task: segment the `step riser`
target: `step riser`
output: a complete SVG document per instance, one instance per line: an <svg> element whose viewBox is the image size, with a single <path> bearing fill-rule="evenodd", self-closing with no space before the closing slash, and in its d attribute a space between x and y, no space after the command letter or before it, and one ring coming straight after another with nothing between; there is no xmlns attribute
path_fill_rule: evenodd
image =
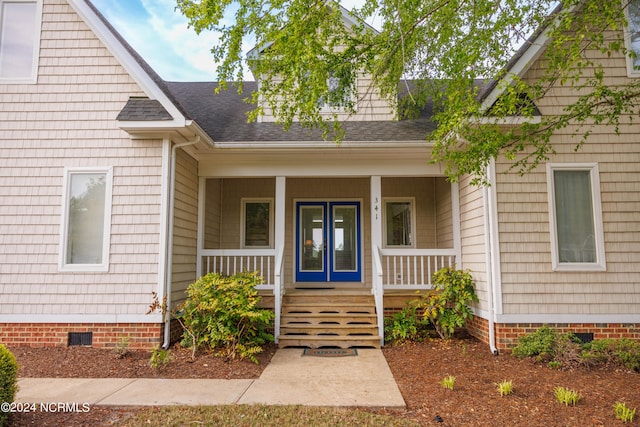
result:
<svg viewBox="0 0 640 427"><path fill-rule="evenodd" d="M308 326L293 326L289 325L285 327L281 327L281 335L301 334L302 335L315 335L330 334L342 336L361 335L378 335L378 328L374 326L358 327L344 327L336 328L330 327L325 327L325 325Z"/></svg>
<svg viewBox="0 0 640 427"><path fill-rule="evenodd" d="M372 303L373 299L371 295L361 296L326 296L304 295L291 295L293 296L283 295L283 305L296 304L317 304L319 303L329 305L344 305L348 304L355 305L368 305Z"/></svg>
<svg viewBox="0 0 640 427"><path fill-rule="evenodd" d="M348 337L346 340L334 337L324 337L321 339L317 337L313 339L299 338L290 338L286 337L280 337L280 347L306 347L311 348L334 347L342 348L361 347L365 347L380 348L380 341L378 337L365 338L363 337Z"/></svg>
<svg viewBox="0 0 640 427"><path fill-rule="evenodd" d="M375 309L371 310L355 309L341 309L337 310L333 309L309 310L305 310L297 308L293 308L285 307L282 312L282 317L290 315L292 316L309 315L319 316L340 315L355 316L362 315L375 316Z"/></svg>

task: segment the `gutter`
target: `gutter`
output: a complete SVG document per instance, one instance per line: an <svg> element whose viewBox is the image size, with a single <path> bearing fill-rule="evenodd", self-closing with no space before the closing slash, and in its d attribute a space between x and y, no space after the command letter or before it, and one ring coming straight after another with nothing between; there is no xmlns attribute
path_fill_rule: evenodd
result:
<svg viewBox="0 0 640 427"><path fill-rule="evenodd" d="M172 269L173 247L173 231L174 225L175 191L176 163L176 154L178 149L187 146L194 145L200 141L200 137L198 134L194 140L178 144L174 144L171 150L170 159L170 171L168 211L167 231L167 245L165 249L165 290L166 304L164 308L165 312L164 341L162 347L164 349L168 349L171 343L170 330L170 326L171 318L170 313L171 307Z"/></svg>
<svg viewBox="0 0 640 427"><path fill-rule="evenodd" d="M492 354L496 356L499 354L498 350L495 344L495 302L494 293L495 289L494 276L494 262L495 264L494 251L496 248L494 240L493 219L495 213L493 209L493 199L495 196L495 183L493 165L493 161L486 167L486 174L489 182L493 188L483 186L484 223L485 245L485 255L486 277L488 292L488 311L489 343Z"/></svg>

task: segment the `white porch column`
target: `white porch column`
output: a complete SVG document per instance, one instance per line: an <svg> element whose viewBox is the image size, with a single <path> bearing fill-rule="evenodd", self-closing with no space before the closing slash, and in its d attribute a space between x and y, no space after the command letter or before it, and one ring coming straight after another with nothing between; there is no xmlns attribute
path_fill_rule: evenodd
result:
<svg viewBox="0 0 640 427"><path fill-rule="evenodd" d="M382 208L383 210L381 191L381 176L371 176L370 194L371 198L371 244L380 248L382 245Z"/></svg>
<svg viewBox="0 0 640 427"><path fill-rule="evenodd" d="M286 177L279 176L276 177L275 200L275 210L274 214L275 216L274 245L276 249L283 247L285 242L285 209Z"/></svg>
<svg viewBox="0 0 640 427"><path fill-rule="evenodd" d="M282 297L284 289L283 266L282 268L285 240L285 217L286 195L286 177L277 175L276 179L274 216L275 214L274 246L276 250L276 256L274 292L274 310L275 314L274 325L274 333L275 341L277 344L280 331Z"/></svg>
<svg viewBox="0 0 640 427"><path fill-rule="evenodd" d="M384 346L384 319L383 288L379 269L379 265L376 261L379 252L378 251L382 246L382 210L383 208L381 190L381 176L371 176L370 191L371 236L372 276L372 291L375 300L378 326L378 330L380 338L380 345Z"/></svg>

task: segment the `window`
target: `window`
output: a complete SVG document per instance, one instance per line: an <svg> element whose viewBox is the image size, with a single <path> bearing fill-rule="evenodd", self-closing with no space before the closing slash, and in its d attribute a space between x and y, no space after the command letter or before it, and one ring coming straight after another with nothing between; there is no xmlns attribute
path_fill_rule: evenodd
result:
<svg viewBox="0 0 640 427"><path fill-rule="evenodd" d="M627 56L627 65L629 77L640 77L640 0L630 0L626 8L626 13L628 24L625 33L625 41L629 50L633 57Z"/></svg>
<svg viewBox="0 0 640 427"><path fill-rule="evenodd" d="M321 98L319 101L319 106L323 111L327 111L335 109L343 109L347 108L354 103L355 97L353 89L349 87L341 87L341 78L335 73L333 71L327 81L328 91L329 89L328 99Z"/></svg>
<svg viewBox="0 0 640 427"><path fill-rule="evenodd" d="M63 192L63 220L61 238L61 249L60 270L65 271L108 271L110 232L111 202L112 172L111 168L78 168L76 169L66 169Z"/></svg>
<svg viewBox="0 0 640 427"><path fill-rule="evenodd" d="M547 169L550 215L550 222L553 269L557 271L602 271L606 269L604 253L601 206L600 199L598 169L597 164L560 165L548 164Z"/></svg>
<svg viewBox="0 0 640 427"><path fill-rule="evenodd" d="M415 244L413 233L414 233L414 199L386 199L384 202L384 223L385 245L388 247L413 247Z"/></svg>
<svg viewBox="0 0 640 427"><path fill-rule="evenodd" d="M272 209L273 203L272 199L242 199L242 213L243 217L242 226L242 248L270 248L272 243L271 238L273 231L273 214Z"/></svg>
<svg viewBox="0 0 640 427"><path fill-rule="evenodd" d="M36 79L39 44L39 38L41 7L41 2L37 1L15 0L0 0L0 80L9 81L34 83Z"/></svg>

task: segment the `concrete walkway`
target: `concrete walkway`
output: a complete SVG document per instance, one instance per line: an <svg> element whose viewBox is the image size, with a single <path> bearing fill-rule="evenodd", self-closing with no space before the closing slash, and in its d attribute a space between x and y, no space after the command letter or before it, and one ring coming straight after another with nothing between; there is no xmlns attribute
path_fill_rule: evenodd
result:
<svg viewBox="0 0 640 427"><path fill-rule="evenodd" d="M59 402L98 405L131 406L247 404L329 406L358 406L403 408L405 404L382 352L374 349L358 349L358 356L330 357L302 356L303 349L279 349L259 379L226 380L206 379L112 379L20 378L16 402L29 403L55 403Z"/></svg>

